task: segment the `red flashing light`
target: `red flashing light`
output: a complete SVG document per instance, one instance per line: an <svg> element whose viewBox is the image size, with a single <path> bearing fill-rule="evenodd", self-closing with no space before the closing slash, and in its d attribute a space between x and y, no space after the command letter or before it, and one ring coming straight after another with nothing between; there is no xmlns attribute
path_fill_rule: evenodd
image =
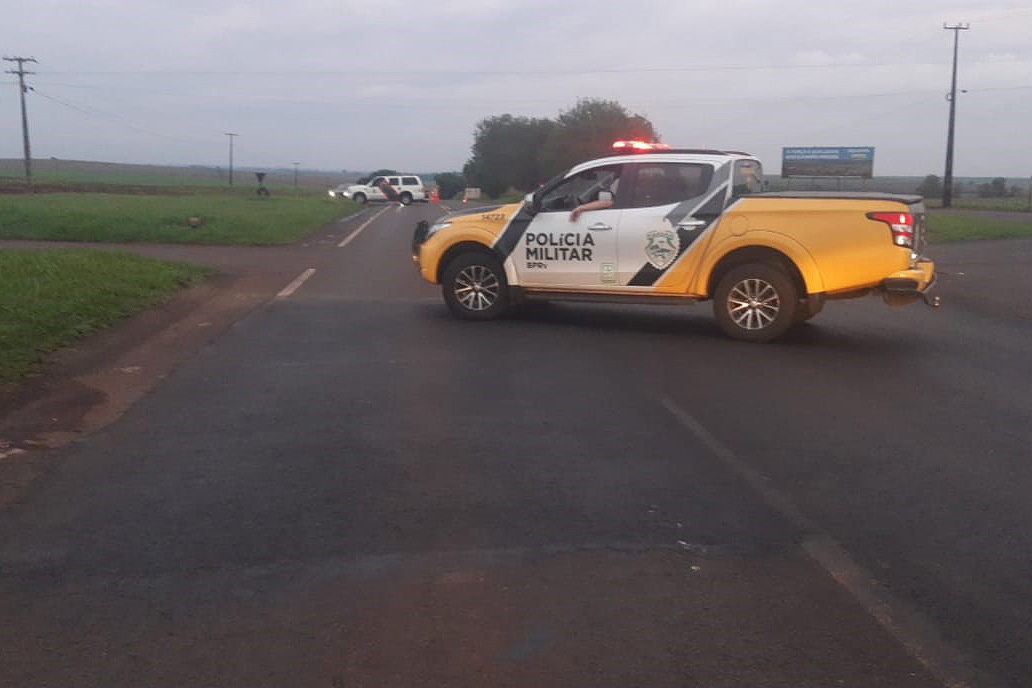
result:
<svg viewBox="0 0 1032 688"><path fill-rule="evenodd" d="M652 143L636 140L624 141L616 141L612 146L615 150L629 150L637 152L645 152L655 150L666 150L670 148L669 144L657 143Z"/></svg>

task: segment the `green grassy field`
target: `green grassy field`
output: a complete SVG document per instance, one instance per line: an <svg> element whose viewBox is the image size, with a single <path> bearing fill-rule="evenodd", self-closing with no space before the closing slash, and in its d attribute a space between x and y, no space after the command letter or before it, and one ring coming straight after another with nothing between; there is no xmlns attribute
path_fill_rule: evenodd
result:
<svg viewBox="0 0 1032 688"><path fill-rule="evenodd" d="M106 171L92 171L71 169L63 170L34 170L34 183L45 185L67 185L72 186L89 185L142 186L169 187L227 187L227 179L213 174L192 173L187 169L178 174L161 171L150 172L145 170L132 172ZM0 183L6 186L25 185L24 174L17 171L5 170L0 173Z"/></svg>
<svg viewBox="0 0 1032 688"><path fill-rule="evenodd" d="M33 161L33 175L36 186L59 187L72 191L115 189L119 187L144 187L168 193L187 191L200 192L230 190L227 169L209 166L174 166L129 164L89 161L38 159ZM295 177L293 170L271 169L266 171L265 184L274 194L301 191L322 192L344 181L344 174L305 170ZM22 160L0 159L0 190L18 191L26 187ZM252 171L236 169L232 190L241 190L253 194L258 182Z"/></svg>
<svg viewBox="0 0 1032 688"><path fill-rule="evenodd" d="M0 384L14 382L36 369L48 353L90 333L163 301L183 286L200 281L209 272L204 268L163 262L125 254L75 249L47 251L0 251L0 352Z"/></svg>
<svg viewBox="0 0 1032 688"><path fill-rule="evenodd" d="M286 244L302 238L324 224L355 211L359 207L349 201L331 199L323 194L291 196L280 195L263 198L240 191L189 195L72 193L18 194L0 195L0 238L106 242L141 242L264 245ZM190 217L201 217L201 227L190 227Z"/></svg>
<svg viewBox="0 0 1032 688"><path fill-rule="evenodd" d="M930 242L935 243L959 241L1032 237L1032 217L1028 223L988 217L944 215L930 213L927 220Z"/></svg>
<svg viewBox="0 0 1032 688"><path fill-rule="evenodd" d="M952 202L952 207L960 209L985 210L993 210L1015 212L1029 212L1029 201L1027 196L1013 196L1015 197L995 198L955 197ZM925 199L926 206L930 208L941 208L942 199Z"/></svg>

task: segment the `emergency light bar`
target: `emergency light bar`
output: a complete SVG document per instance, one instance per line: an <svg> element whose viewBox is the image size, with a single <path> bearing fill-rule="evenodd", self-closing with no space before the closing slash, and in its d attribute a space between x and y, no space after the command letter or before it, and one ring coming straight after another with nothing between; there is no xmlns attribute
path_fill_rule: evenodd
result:
<svg viewBox="0 0 1032 688"><path fill-rule="evenodd" d="M628 150L644 152L654 150L667 150L671 148L668 144L658 143L652 143L636 140L624 141L620 140L613 143L612 148L618 150Z"/></svg>

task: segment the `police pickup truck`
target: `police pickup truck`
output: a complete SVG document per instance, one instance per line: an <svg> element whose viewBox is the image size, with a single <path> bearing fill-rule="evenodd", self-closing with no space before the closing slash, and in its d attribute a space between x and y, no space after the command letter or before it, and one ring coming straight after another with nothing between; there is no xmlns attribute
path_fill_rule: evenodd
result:
<svg viewBox="0 0 1032 688"><path fill-rule="evenodd" d="M791 192L765 193L760 161L741 152L675 149L639 142L617 142L615 155L581 163L515 204L468 209L416 227L412 255L425 281L442 286L444 300L454 315L468 319L490 319L502 315L510 305L529 299L574 300L641 303L681 303L711 300L719 327L733 338L757 342L773 340L794 325L815 316L829 300L854 298L878 291L891 306L922 300L932 306L939 302L927 294L935 282L935 264L925 257L925 209L921 197L881 193Z"/></svg>

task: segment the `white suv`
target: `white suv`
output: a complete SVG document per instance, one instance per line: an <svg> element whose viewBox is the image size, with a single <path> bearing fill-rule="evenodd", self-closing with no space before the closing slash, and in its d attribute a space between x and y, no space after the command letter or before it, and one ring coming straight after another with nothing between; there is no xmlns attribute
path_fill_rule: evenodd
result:
<svg viewBox="0 0 1032 688"><path fill-rule="evenodd" d="M389 186L398 195L395 199L406 205L416 201L428 201L428 195L420 177L413 175L400 175L396 176L378 176L372 179L366 184L341 185L328 191L330 197L338 197L347 198L363 204L370 201L377 201L396 200L388 197L390 193L385 193L384 187Z"/></svg>

